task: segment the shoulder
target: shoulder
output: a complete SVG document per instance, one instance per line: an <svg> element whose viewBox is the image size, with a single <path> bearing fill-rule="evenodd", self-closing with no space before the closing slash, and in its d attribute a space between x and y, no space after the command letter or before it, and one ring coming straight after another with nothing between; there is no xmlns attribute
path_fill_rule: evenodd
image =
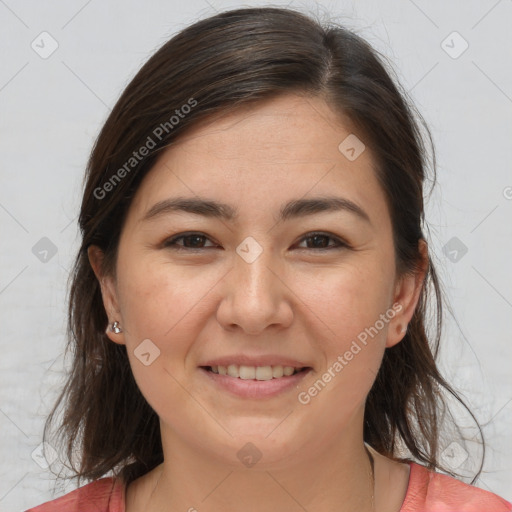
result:
<svg viewBox="0 0 512 512"><path fill-rule="evenodd" d="M512 504L506 500L488 491L469 485L450 476L428 470L425 466L414 463L410 463L411 468L408 489L403 503L400 512L512 512Z"/></svg>
<svg viewBox="0 0 512 512"><path fill-rule="evenodd" d="M70 492L58 498L27 510L26 512L71 512L77 510L94 510L98 512L124 512L124 486L121 480L110 477L106 477L92 482ZM94 504L94 509L90 508Z"/></svg>

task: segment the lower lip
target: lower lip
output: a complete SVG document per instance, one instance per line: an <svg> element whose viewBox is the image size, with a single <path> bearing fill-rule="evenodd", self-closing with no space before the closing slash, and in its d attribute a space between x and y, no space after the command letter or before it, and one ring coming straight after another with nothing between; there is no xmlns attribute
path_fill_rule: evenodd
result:
<svg viewBox="0 0 512 512"><path fill-rule="evenodd" d="M204 368L199 368L214 384L227 391L237 396L247 398L266 398L275 396L297 386L311 370L310 368L289 376L263 381L252 379L242 379L212 372Z"/></svg>

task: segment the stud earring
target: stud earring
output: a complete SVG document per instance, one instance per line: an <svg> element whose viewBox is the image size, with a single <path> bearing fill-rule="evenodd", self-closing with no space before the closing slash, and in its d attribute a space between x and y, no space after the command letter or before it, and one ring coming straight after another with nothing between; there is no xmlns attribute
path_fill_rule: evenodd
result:
<svg viewBox="0 0 512 512"><path fill-rule="evenodd" d="M118 321L114 321L110 327L111 332L113 332L116 334L118 334L122 332L122 330ZM108 332L108 327L107 330Z"/></svg>
<svg viewBox="0 0 512 512"><path fill-rule="evenodd" d="M407 331L407 325L402 327L400 332L401 334L405 334Z"/></svg>

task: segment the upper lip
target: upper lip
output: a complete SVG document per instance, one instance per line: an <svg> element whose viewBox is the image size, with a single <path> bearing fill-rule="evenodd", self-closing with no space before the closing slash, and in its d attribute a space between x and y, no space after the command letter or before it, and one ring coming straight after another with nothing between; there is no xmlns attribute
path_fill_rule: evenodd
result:
<svg viewBox="0 0 512 512"><path fill-rule="evenodd" d="M200 364L200 366L227 366L231 365L258 366L288 366L296 368L302 368L309 367L309 365L303 362L283 356L275 355L265 355L253 357L247 355L239 354L237 355L225 356L212 359Z"/></svg>

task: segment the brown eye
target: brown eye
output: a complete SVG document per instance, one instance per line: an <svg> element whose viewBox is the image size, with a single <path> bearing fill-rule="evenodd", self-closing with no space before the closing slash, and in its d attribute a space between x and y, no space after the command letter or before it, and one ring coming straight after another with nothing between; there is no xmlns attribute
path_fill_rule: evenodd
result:
<svg viewBox="0 0 512 512"><path fill-rule="evenodd" d="M325 233L312 233L302 238L301 242L306 241L307 245L306 249L335 249L343 247L347 247L349 246L338 238L338 237ZM329 241L335 242L330 244Z"/></svg>
<svg viewBox="0 0 512 512"><path fill-rule="evenodd" d="M198 250L218 247L205 235L201 233L185 233L174 237L165 242L164 245L167 248L179 250ZM311 233L302 238L300 243L306 242L306 247L299 247L303 249L332 250L332 249L349 248L348 244L337 237L327 233ZM209 241L211 245L206 245Z"/></svg>
<svg viewBox="0 0 512 512"><path fill-rule="evenodd" d="M165 242L164 245L165 247L174 249L175 248L179 250L184 249L198 249L209 248L204 244L209 240L207 236L203 234L199 233L189 233L187 234L182 234L171 239ZM184 243L177 243L181 241ZM215 247L213 245L209 247Z"/></svg>

